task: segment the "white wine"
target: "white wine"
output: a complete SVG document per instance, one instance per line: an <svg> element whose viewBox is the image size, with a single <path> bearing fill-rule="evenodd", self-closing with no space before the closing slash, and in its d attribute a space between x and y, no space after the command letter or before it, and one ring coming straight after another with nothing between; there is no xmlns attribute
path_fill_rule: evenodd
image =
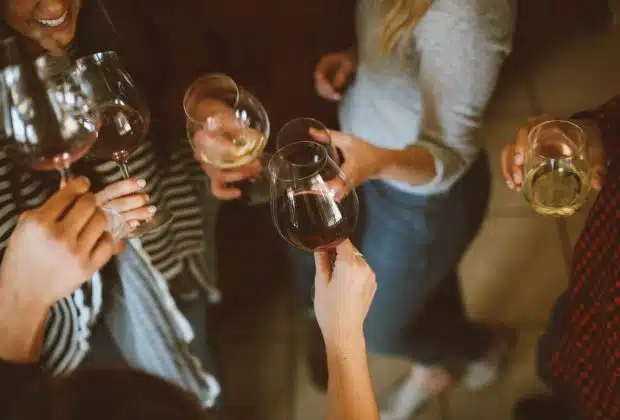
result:
<svg viewBox="0 0 620 420"><path fill-rule="evenodd" d="M575 166L570 160L551 160L529 169L526 174L523 186L524 194L537 213L544 215L565 217L571 215L586 202L590 187L588 172Z"/></svg>
<svg viewBox="0 0 620 420"><path fill-rule="evenodd" d="M225 158L215 159L203 150L199 149L197 150L200 157L204 162L209 163L216 167L224 169L236 168L244 166L255 160L264 148L267 138L263 133L252 129L244 129L245 135L239 136L232 140L232 149L227 153Z"/></svg>

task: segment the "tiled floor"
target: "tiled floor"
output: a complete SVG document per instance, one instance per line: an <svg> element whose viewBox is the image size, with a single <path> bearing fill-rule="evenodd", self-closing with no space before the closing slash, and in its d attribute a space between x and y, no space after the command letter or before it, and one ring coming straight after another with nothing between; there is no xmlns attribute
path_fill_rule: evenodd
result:
<svg viewBox="0 0 620 420"><path fill-rule="evenodd" d="M561 116L599 104L620 90L620 28L616 27L597 34L585 34L547 51L511 64L505 71L481 133L493 163L493 196L490 214L482 232L470 250L462 266L463 281L469 312L477 319L503 322L520 329L519 345L501 378L488 389L473 393L457 388L432 401L415 420L510 420L510 409L519 395L544 390L534 371L535 344L555 298L565 286L568 278L567 265L571 248L578 236L588 211L583 211L567 220L557 221L535 215L520 196L507 190L500 175L498 157L502 145L513 137L517 126L530 116L544 111ZM301 352L303 345L298 345L298 358L295 391L295 420L318 420L324 417L325 399L311 388ZM379 399L385 396L393 382L404 374L409 366L405 362L373 357L371 361L374 381Z"/></svg>

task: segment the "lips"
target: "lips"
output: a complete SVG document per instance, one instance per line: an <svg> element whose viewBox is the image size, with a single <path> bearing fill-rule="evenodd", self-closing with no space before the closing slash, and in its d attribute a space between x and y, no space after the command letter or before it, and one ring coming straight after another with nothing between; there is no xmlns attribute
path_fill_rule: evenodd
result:
<svg viewBox="0 0 620 420"><path fill-rule="evenodd" d="M60 26L64 23L66 22L69 12L68 8L61 16L55 19L37 19L37 22L47 27L54 28L56 28Z"/></svg>

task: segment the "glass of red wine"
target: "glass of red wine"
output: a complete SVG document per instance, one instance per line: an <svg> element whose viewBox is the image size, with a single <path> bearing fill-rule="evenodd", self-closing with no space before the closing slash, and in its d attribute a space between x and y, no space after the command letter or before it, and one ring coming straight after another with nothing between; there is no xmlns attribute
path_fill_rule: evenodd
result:
<svg viewBox="0 0 620 420"><path fill-rule="evenodd" d="M329 131L323 123L313 118L301 117L289 121L279 130L276 140L276 150L284 147L290 144L303 141L315 142L319 142L327 149L329 157L335 162L340 165L343 160L337 150L332 144ZM312 132L319 135L313 138ZM324 143L318 139L325 139Z"/></svg>
<svg viewBox="0 0 620 420"><path fill-rule="evenodd" d="M280 235L290 244L302 250L312 252L330 250L351 236L357 223L359 211L359 204L356 192L345 175L329 155L328 151L322 144L312 141L299 141L287 145L279 149L270 160L268 168L271 179L271 212L274 224Z"/></svg>
<svg viewBox="0 0 620 420"><path fill-rule="evenodd" d="M206 74L194 81L185 92L184 103L187 137L198 158L206 163L223 170L233 169L264 161L263 152L270 134L270 122L266 110L256 97L240 86L231 77L221 74ZM254 178L232 183L232 185L240 189L242 194L241 200L250 205L268 202L270 196L267 192L270 183L260 174Z"/></svg>
<svg viewBox="0 0 620 420"><path fill-rule="evenodd" d="M128 163L130 156L145 142L150 124L150 112L147 104L115 52L107 51L93 54L76 60L72 71L72 75L90 100L98 116L100 125L98 138L91 150L92 157L105 160L112 160L119 166L122 176L126 179L130 178ZM159 209L150 220L141 223L129 236L139 236L145 233L154 231L170 223L173 217L171 213L164 209Z"/></svg>
<svg viewBox="0 0 620 420"><path fill-rule="evenodd" d="M88 101L74 81L63 72L70 64L61 57L42 56L33 61L22 58L17 42L13 37L3 41L1 57L2 74L0 80L2 130L0 134L2 145L7 155L18 163L36 170L54 170L59 172L61 188L71 178L70 165L88 152L96 140L99 127L97 117L89 108ZM117 212L107 209L103 209L108 218L108 230L115 239L120 239L124 233L125 225L122 216Z"/></svg>

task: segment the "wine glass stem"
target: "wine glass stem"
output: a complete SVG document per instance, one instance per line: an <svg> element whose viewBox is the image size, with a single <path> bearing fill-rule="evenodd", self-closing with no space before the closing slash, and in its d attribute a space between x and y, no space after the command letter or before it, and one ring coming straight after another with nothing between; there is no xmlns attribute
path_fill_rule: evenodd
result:
<svg viewBox="0 0 620 420"><path fill-rule="evenodd" d="M128 166L126 161L118 161L116 162L119 167L119 168L124 179L129 179L130 177Z"/></svg>
<svg viewBox="0 0 620 420"><path fill-rule="evenodd" d="M69 166L65 166L58 168L58 169L60 176L60 188L62 188L66 185L69 180L73 178L73 174L70 170Z"/></svg>

